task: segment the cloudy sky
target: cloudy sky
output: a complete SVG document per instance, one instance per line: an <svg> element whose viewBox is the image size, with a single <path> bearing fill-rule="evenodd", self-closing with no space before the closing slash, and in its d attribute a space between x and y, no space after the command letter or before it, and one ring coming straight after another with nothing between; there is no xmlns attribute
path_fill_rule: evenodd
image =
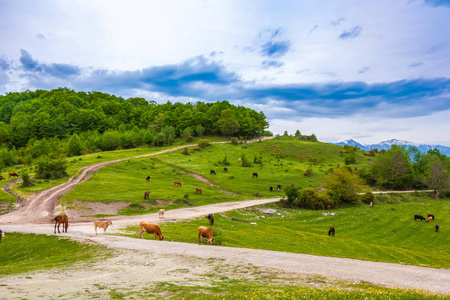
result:
<svg viewBox="0 0 450 300"><path fill-rule="evenodd" d="M212 1L208 0L170 1L60 0L48 1L0 0L0 94L17 91L66 87L79 91L102 91L124 97L142 97L162 103L170 100L184 102L227 100L232 103L263 111L271 124L269 130L282 134L286 129L291 135L298 129L304 134L316 134L320 141L335 142L352 138L362 143L374 143L394 138L420 143L450 145L450 0L379 0L375 1L343 0L272 1L242 0Z"/></svg>

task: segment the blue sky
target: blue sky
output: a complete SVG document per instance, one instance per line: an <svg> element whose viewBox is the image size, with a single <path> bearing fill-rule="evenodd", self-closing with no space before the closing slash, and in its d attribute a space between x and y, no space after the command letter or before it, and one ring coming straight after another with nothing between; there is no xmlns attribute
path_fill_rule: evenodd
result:
<svg viewBox="0 0 450 300"><path fill-rule="evenodd" d="M282 134L286 130L292 134L298 129L304 134L316 134L321 141L334 142L352 138L362 143L373 143L394 138L420 143L450 145L450 0L310 1L211 1L204 0L178 1L46 1L0 0L0 94L15 91L68 87L77 91L99 90L124 97L141 97L159 102L174 101L186 102L227 100L234 104L246 106L265 113L271 125L269 131Z"/></svg>

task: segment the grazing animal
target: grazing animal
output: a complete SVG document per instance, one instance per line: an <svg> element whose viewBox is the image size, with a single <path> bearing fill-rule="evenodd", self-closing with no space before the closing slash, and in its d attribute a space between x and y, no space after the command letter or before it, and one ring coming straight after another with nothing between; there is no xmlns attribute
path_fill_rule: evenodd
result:
<svg viewBox="0 0 450 300"><path fill-rule="evenodd" d="M435 218L433 214L428 214L428 217L432 217L432 218L434 222Z"/></svg>
<svg viewBox="0 0 450 300"><path fill-rule="evenodd" d="M332 208L333 207L329 204L328 206L327 204L327 210L331 210Z"/></svg>
<svg viewBox="0 0 450 300"><path fill-rule="evenodd" d="M242 159L240 158L237 160L240 162L242 162Z"/></svg>
<svg viewBox="0 0 450 300"><path fill-rule="evenodd" d="M164 219L164 217L165 209L160 209L159 212L159 218L162 219L160 218Z"/></svg>
<svg viewBox="0 0 450 300"><path fill-rule="evenodd" d="M144 195L144 200L147 199L149 199L149 193L151 192L147 191L146 191Z"/></svg>
<svg viewBox="0 0 450 300"><path fill-rule="evenodd" d="M19 177L19 175L15 172L10 172L9 175L9 177Z"/></svg>
<svg viewBox="0 0 450 300"><path fill-rule="evenodd" d="M212 174L216 175L215 171L214 170L210 170L210 175L214 175Z"/></svg>
<svg viewBox="0 0 450 300"><path fill-rule="evenodd" d="M1 242L1 241L3 234L2 230L0 230L0 244Z"/></svg>
<svg viewBox="0 0 450 300"><path fill-rule="evenodd" d="M439 225L436 225L435 227L436 231L437 233L439 229Z"/></svg>
<svg viewBox="0 0 450 300"><path fill-rule="evenodd" d="M252 177L256 177L257 179L258 175L257 173L253 173L252 176Z"/></svg>
<svg viewBox="0 0 450 300"><path fill-rule="evenodd" d="M0 180L5 180L5 178L4 177L0 175Z"/></svg>
<svg viewBox="0 0 450 300"><path fill-rule="evenodd" d="M200 226L198 229L198 244L200 244L200 236L203 244L203 239L205 238L209 245L212 245L213 237L213 233L212 229L208 227Z"/></svg>
<svg viewBox="0 0 450 300"><path fill-rule="evenodd" d="M147 176L146 181L150 181L150 176Z"/></svg>
<svg viewBox="0 0 450 300"><path fill-rule="evenodd" d="M202 190L201 187L196 187L195 193L198 194L202 194Z"/></svg>
<svg viewBox="0 0 450 300"><path fill-rule="evenodd" d="M420 219L421 221L426 219L422 216L420 215L414 215L414 220Z"/></svg>
<svg viewBox="0 0 450 300"><path fill-rule="evenodd" d="M214 223L214 217L212 213L208 215L207 218L209 219L211 227Z"/></svg>
<svg viewBox="0 0 450 300"><path fill-rule="evenodd" d="M176 180L174 182L174 187L176 187L178 185L180 188L182 186L180 181Z"/></svg>
<svg viewBox="0 0 450 300"><path fill-rule="evenodd" d="M373 202L370 202L370 207L373 208L374 204Z"/></svg>
<svg viewBox="0 0 450 300"><path fill-rule="evenodd" d="M273 187L271 185L269 188L272 193L273 191Z"/></svg>
<svg viewBox="0 0 450 300"><path fill-rule="evenodd" d="M335 228L334 227L330 227L328 233L328 235L334 237L335 235Z"/></svg>
<svg viewBox="0 0 450 300"><path fill-rule="evenodd" d="M228 172L228 170L225 166L225 168L223 168L224 172Z"/></svg>
<svg viewBox="0 0 450 300"><path fill-rule="evenodd" d="M64 225L63 226L63 233L66 232L67 234L68 224L68 218L66 215L62 215L62 214L57 216L53 219L55 223L54 232L55 235L56 233L56 227L58 227L58 233L60 233L60 224Z"/></svg>
<svg viewBox="0 0 450 300"><path fill-rule="evenodd" d="M279 186L278 188L277 186L277 192L281 191L280 190Z"/></svg>
<svg viewBox="0 0 450 300"><path fill-rule="evenodd" d="M281 189L281 185L277 185L277 188L280 189Z"/></svg>
<svg viewBox="0 0 450 300"><path fill-rule="evenodd" d="M434 221L433 220L433 218L432 217L428 217L426 220L426 222Z"/></svg>
<svg viewBox="0 0 450 300"><path fill-rule="evenodd" d="M144 231L150 234L153 233L155 237L155 239L163 240L164 238L164 237L159 226L154 224L148 223L144 221L140 222L140 233L139 238L143 238L143 233Z"/></svg>
<svg viewBox="0 0 450 300"><path fill-rule="evenodd" d="M104 234L106 231L106 229L110 226L108 225L112 225L112 221L108 220L109 221L94 221L95 231L96 234L98 234L97 232L97 228L103 228L104 230Z"/></svg>

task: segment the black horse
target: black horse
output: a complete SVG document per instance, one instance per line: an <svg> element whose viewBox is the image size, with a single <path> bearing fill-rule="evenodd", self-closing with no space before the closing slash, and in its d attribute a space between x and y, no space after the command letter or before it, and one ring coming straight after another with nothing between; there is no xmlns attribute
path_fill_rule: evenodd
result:
<svg viewBox="0 0 450 300"><path fill-rule="evenodd" d="M212 213L208 215L207 218L209 219L211 227L214 223L214 217Z"/></svg>
<svg viewBox="0 0 450 300"><path fill-rule="evenodd" d="M334 237L335 235L335 228L334 227L330 227L328 233L328 235Z"/></svg>

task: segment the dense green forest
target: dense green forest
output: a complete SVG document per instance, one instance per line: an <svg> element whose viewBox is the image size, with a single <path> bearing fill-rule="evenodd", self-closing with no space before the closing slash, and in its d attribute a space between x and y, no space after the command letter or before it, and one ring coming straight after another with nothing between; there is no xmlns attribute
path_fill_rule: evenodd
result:
<svg viewBox="0 0 450 300"><path fill-rule="evenodd" d="M197 136L221 135L248 138L269 134L265 130L269 125L264 114L242 106L235 106L226 101L210 103L199 102L193 103L172 103L158 104L154 101L148 101L143 98L132 98L126 99L105 93L97 92L77 92L64 88L48 91L42 90L8 93L0 98L0 168L18 163L29 163L34 159L41 156L57 157L77 155L102 150L109 150L129 148L145 145L170 145L178 136L188 141Z"/></svg>

